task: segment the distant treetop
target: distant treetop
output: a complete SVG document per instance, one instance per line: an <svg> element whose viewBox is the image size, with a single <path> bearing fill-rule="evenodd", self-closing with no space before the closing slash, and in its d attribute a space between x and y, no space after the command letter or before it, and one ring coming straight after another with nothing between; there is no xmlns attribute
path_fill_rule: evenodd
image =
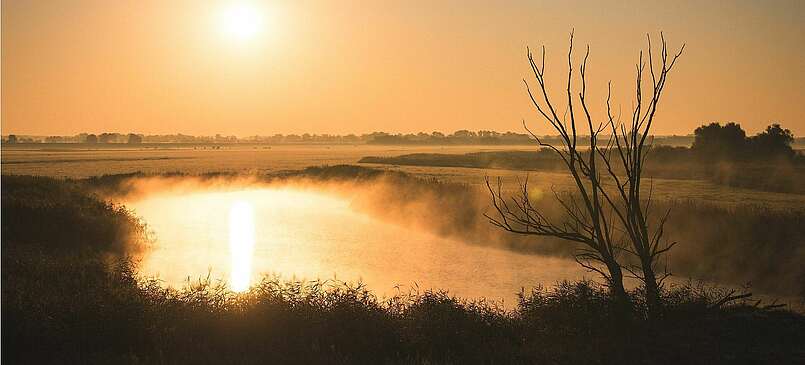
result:
<svg viewBox="0 0 805 365"><path fill-rule="evenodd" d="M784 129L778 124L773 124L767 127L765 131L751 137L747 137L745 132L738 123L731 122L722 126L718 123L711 123L700 127L695 130L692 148L696 156L705 161L739 160L754 159L790 158L796 155L791 145L796 141L790 130Z"/></svg>

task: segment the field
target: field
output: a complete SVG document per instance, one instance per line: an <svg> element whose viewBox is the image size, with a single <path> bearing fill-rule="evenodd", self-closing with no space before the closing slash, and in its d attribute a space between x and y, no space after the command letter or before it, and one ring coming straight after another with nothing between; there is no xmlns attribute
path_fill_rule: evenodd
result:
<svg viewBox="0 0 805 365"><path fill-rule="evenodd" d="M384 171L405 173L415 178L460 186L467 194L448 191L437 198L422 198L430 193L406 192L407 186L348 189L348 193L338 192L342 200L371 217L416 231L424 231L438 236L428 240L433 247L440 238L485 247L503 248L507 251L563 257L568 258L573 250L549 240L541 243L499 232L491 227L483 216L489 209L484 178L501 178L508 189L527 176L532 189L549 202L553 190L562 191L572 187L569 176L560 172L473 168L356 163L366 156L393 157L412 153L460 155L475 152L487 153L504 150L527 150L526 146L479 146L421 147L335 145L268 146L264 145L146 145L139 148L117 148L85 149L86 145L21 145L3 149L2 174L42 175L64 178L81 178L106 174L142 173L147 175L173 173L195 175L211 173L229 173L261 176L299 171L309 166L353 164ZM805 292L801 279L805 274L796 262L803 257L801 225L797 224L805 213L805 195L758 191L725 186L694 179L656 179L651 180L653 195L662 206L673 207L669 235L681 248L672 253L676 274L682 278L690 277L734 285L752 283L757 292L782 296L791 304ZM534 282L514 280L495 294L457 284L468 280L447 280L445 274L434 274L435 281L421 277L374 281L367 273L351 270L353 279L362 277L377 285L371 289L384 293L394 284L410 284L417 281L447 289L465 288L460 294L476 297L485 296L512 301L515 288L532 286ZM145 217L153 225L177 226L202 223L175 222L156 217ZM560 279L576 279L578 274L565 276L551 275L545 285ZM422 212L436 210L444 212L437 220ZM334 269L323 268L317 275L328 278ZM184 237L189 241L208 241L208 237ZM521 277L525 280L534 275L507 274L508 278ZM284 270L288 277L304 273ZM753 255L762 259L747 266ZM772 236L763 226L774 227ZM530 267L539 267L538 261L533 261ZM346 265L337 270L345 274ZM199 263L199 267L206 269L208 264ZM136 208L136 201L127 204Z"/></svg>
<svg viewBox="0 0 805 365"><path fill-rule="evenodd" d="M475 150L479 147L413 147L346 145L284 145L280 146L258 145L202 145L154 144L130 149L125 145L88 149L86 144L30 144L26 145L3 146L2 164L3 174L17 174L68 177L87 177L102 174L115 174L135 172L151 173L180 172L192 174L211 172L251 172L262 173L304 168L308 166L346 164L355 163L361 158L368 155L391 156L416 151L426 152L447 151L451 153L463 153ZM481 149L502 149L498 146ZM511 148L525 148L523 145Z"/></svg>
<svg viewBox="0 0 805 365"><path fill-rule="evenodd" d="M593 282L581 281L558 283L521 292L514 307L504 308L491 301L459 298L440 290L405 289L389 297L378 297L361 284L332 281L305 282L266 277L244 293L232 293L225 283L204 280L179 289L165 288L162 282L141 277L129 256L149 247L145 226L124 207L98 200L97 192L125 192L131 180L150 178L127 175L81 180L57 180L43 177L5 176L3 184L3 344L5 361L44 363L266 363L609 363L684 363L785 362L805 356L800 345L805 318L773 304L744 300L722 301L731 291L693 283L676 285L663 292L663 316L647 321L640 288L629 291L633 309L628 311L610 299L606 289ZM276 176L273 183L318 182L330 187L356 184L370 195L380 194L387 198L382 204L386 212L406 213L405 203L411 196L436 195L451 203L466 201L460 185L439 183L405 175L347 166L303 170ZM200 179L214 185L237 176L208 175L196 178L176 174L152 177L162 181ZM386 183L402 195L393 200L383 192L365 188Z"/></svg>
<svg viewBox="0 0 805 365"><path fill-rule="evenodd" d="M633 310L626 312L608 298L607 290L569 259L575 249L556 240L513 236L492 228L482 214L490 210L484 177L501 177L509 190L526 175L549 211L551 191L569 188L570 178L562 173L455 167L406 166L357 163L364 156L396 156L412 152L462 154L480 150L474 147L300 146L178 146L129 149L36 148L3 148L3 314L5 359L52 362L59 358L84 363L264 362L507 363L597 363L615 361L630 363L728 363L734 361L786 361L804 356L799 345L804 324L801 314L805 297L804 196L733 188L696 180L653 179L658 209L672 208L668 236L682 243L668 255L674 276L663 293L664 316L647 322L640 286L628 282ZM220 267L227 267L226 213L236 201L250 201L257 224L252 287L243 293L233 293ZM722 304L721 297L752 291L754 297ZM614 333L640 333L639 339ZM207 336L224 330L230 336Z"/></svg>
<svg viewBox="0 0 805 365"><path fill-rule="evenodd" d="M215 172L264 173L301 169L310 166L354 164L366 156L392 157L412 153L437 153L460 154L483 151L534 150L526 146L412 146L317 145L281 146L253 145L219 145L221 149L213 149L211 145L184 146L156 144L139 148L118 148L87 149L86 145L54 144L33 144L10 147L4 146L2 157L2 174L8 174L79 178L99 175L139 172L150 174L177 172L196 174ZM689 200L731 205L752 204L777 209L802 209L805 205L805 194L793 194L769 192L731 187L700 180L661 179L657 177L654 181L655 195L662 199ZM528 176L532 183L549 192L553 185L560 190L572 183L564 173L472 168L413 166L365 163L360 165L409 173L413 175L442 181L481 186L486 176L503 178L509 181Z"/></svg>

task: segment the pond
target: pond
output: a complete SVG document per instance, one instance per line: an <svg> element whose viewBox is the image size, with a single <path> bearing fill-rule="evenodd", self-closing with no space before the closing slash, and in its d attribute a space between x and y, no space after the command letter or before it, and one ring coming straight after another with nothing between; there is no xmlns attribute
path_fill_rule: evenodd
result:
<svg viewBox="0 0 805 365"><path fill-rule="evenodd" d="M145 252L140 265L140 274L161 279L167 286L180 287L203 278L225 281L233 291L244 291L264 275L276 275L284 279L321 280L333 279L353 283L360 281L379 296L392 296L398 288L441 289L465 298L485 298L513 304L519 291L539 284L550 285L560 280L589 276L570 260L517 253L503 249L473 245L381 220L355 209L348 194L334 194L309 188L296 188L287 186L155 191L124 203L146 222L155 239L153 246Z"/></svg>

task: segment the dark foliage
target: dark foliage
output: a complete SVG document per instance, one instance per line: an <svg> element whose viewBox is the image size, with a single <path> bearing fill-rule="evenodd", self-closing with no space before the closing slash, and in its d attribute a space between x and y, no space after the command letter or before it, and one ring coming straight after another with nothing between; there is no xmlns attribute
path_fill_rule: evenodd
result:
<svg viewBox="0 0 805 365"><path fill-rule="evenodd" d="M739 161L752 160L756 161L761 160L766 161L789 160L796 156L791 146L795 139L790 130L784 129L778 124L773 124L767 127L766 130L754 136L747 138L745 131L738 124L731 122L723 126L718 123L713 123L699 127L694 131L695 137L692 148L697 159L707 162Z"/></svg>
<svg viewBox="0 0 805 365"><path fill-rule="evenodd" d="M745 152L747 143L745 131L738 124L730 122L723 126L718 123L713 123L699 127L694 131L695 139L693 143L692 149L700 159L714 161L738 158L745 158Z"/></svg>
<svg viewBox="0 0 805 365"><path fill-rule="evenodd" d="M77 184L44 177L20 176L4 176L2 183L2 230L3 236L13 237L16 244L34 247L48 251L104 251L120 254L129 249L143 243L144 231L142 225L123 207L104 202L89 194ZM9 249L16 248L3 245L3 255ZM79 246L74 244L81 241L85 243Z"/></svg>
<svg viewBox="0 0 805 365"><path fill-rule="evenodd" d="M776 158L789 159L794 156L794 152L791 146L795 139L791 131L787 129L783 129L779 124L774 124L767 127L765 131L754 136L748 140L750 155L754 158Z"/></svg>

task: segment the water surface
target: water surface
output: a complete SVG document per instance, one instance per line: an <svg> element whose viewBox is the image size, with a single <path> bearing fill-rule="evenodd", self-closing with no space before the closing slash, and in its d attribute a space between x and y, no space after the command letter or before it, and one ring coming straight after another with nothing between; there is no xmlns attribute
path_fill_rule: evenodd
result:
<svg viewBox="0 0 805 365"><path fill-rule="evenodd" d="M519 290L539 284L550 285L561 279L576 279L586 275L572 261L517 253L501 249L471 245L382 221L352 209L348 198L306 189L282 188L251 188L229 191L204 190L185 192L155 193L126 202L149 226L156 238L154 245L143 257L140 270L143 275L160 277L167 285L178 287L207 276L226 282L235 290L245 289L243 281L254 283L263 275L278 275L287 279L334 279L350 282L362 281L379 296L395 294L395 286L445 289L461 297L493 299L513 303Z"/></svg>

